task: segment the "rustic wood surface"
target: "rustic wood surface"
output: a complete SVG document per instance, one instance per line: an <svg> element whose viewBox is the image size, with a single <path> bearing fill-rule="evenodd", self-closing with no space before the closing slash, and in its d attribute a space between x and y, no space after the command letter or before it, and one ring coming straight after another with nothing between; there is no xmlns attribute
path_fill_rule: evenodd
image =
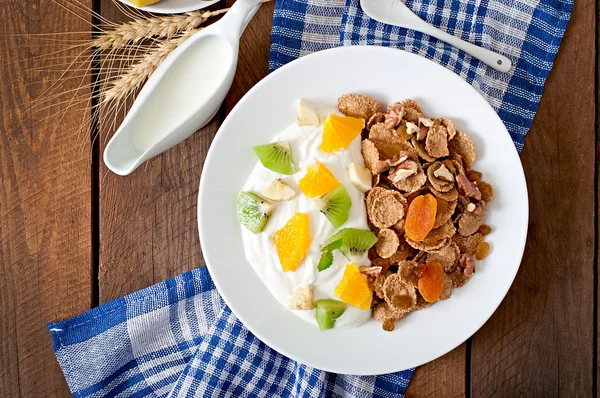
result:
<svg viewBox="0 0 600 398"><path fill-rule="evenodd" d="M111 134L110 115L101 115L97 130L79 131L82 109L65 112L62 121L52 115L62 108L58 105L37 113L27 109L35 97L52 83L52 76L40 66L57 62L59 58L29 59L62 46L34 36L26 38L15 34L81 30L81 38L91 37L91 26L49 1L0 0L0 273L0 397L70 396L55 359L44 323L74 316L100 303L127 294L204 264L197 236L196 213L197 189L206 152L222 120L247 90L266 75L273 3L264 5L243 35L238 69L233 86L218 116L207 126L181 144L148 162L127 178L114 175L102 163L100 155ZM597 115L599 111L596 90L598 72L596 52L598 6L591 0L576 1L572 18L521 157L528 182L530 199L530 230L525 255L514 285L494 315L471 339L443 357L418 368L406 394L411 397L597 396L598 355L597 194ZM95 0L93 6L102 16L114 21L124 19L110 0ZM75 80L62 83L65 90L76 88ZM78 99L88 99L92 91L78 93Z"/></svg>
<svg viewBox="0 0 600 398"><path fill-rule="evenodd" d="M91 157L91 137L89 128L80 131L73 127L81 124L82 108L66 113L61 119L61 105L54 103L50 108L37 112L30 111L29 104L48 88L56 77L44 65L62 63L61 57L74 55L76 50L39 58L43 54L58 51L64 46L60 43L50 42L38 36L22 37L17 35L67 31L90 31L89 25L48 1L0 1L0 397L18 397L69 396L69 390L54 356L46 323L69 317L89 309L92 303ZM59 91L77 89L79 81L71 80L61 84ZM91 93L84 90L76 94L75 101L88 99ZM89 33L83 33L79 38L91 37Z"/></svg>

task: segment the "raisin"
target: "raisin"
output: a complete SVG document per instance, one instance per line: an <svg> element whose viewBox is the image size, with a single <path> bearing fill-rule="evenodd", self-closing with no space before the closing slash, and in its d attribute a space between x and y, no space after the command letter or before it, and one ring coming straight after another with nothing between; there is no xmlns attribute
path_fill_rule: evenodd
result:
<svg viewBox="0 0 600 398"><path fill-rule="evenodd" d="M388 319L384 321L382 325L382 329L385 331L391 332L392 331L395 329L395 323L392 319Z"/></svg>
<svg viewBox="0 0 600 398"><path fill-rule="evenodd" d="M477 232L478 232L483 235L486 236L490 234L492 230L490 226L486 224L480 226Z"/></svg>
<svg viewBox="0 0 600 398"><path fill-rule="evenodd" d="M478 260L481 260L488 256L490 246L487 242L480 242L477 246L475 254L475 258Z"/></svg>
<svg viewBox="0 0 600 398"><path fill-rule="evenodd" d="M396 134L401 140L406 141L410 140L412 138L412 134L409 134L408 135L406 126L403 124L396 129Z"/></svg>

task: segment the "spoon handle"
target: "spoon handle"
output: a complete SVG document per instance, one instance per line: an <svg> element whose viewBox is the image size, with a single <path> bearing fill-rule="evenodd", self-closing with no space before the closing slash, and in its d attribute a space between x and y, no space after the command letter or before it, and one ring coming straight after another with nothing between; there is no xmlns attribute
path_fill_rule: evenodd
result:
<svg viewBox="0 0 600 398"><path fill-rule="evenodd" d="M389 1L387 2L380 0L361 0L361 7L365 13L374 19L380 22L422 32L447 43L463 51L480 60L491 67L502 72L507 72L511 69L512 63L507 57L462 40L443 31L437 28L423 20L417 15L400 0Z"/></svg>
<svg viewBox="0 0 600 398"><path fill-rule="evenodd" d="M419 22L415 21L415 29L434 37L451 45L459 49L480 60L491 67L502 72L507 72L511 69L512 63L510 59L502 55L487 49L478 46L451 35L431 25L424 21L419 20Z"/></svg>

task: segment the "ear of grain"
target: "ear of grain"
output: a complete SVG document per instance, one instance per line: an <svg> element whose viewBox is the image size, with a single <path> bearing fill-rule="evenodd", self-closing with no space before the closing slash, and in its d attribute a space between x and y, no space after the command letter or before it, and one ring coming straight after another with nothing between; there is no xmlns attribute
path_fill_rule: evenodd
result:
<svg viewBox="0 0 600 398"><path fill-rule="evenodd" d="M210 18L224 13L228 11L228 8L214 11L193 11L185 14L177 15L159 16L148 18L136 18L129 22L124 23L111 30L104 31L96 38L92 42L92 46L100 50L112 50L126 47L131 44L139 43L150 38L171 38L179 33L186 32L196 29L202 24Z"/></svg>
<svg viewBox="0 0 600 398"><path fill-rule="evenodd" d="M164 41L159 44L152 50L148 51L141 60L129 66L124 73L115 78L115 79L102 94L102 103L113 101L117 102L121 101L137 90L148 77L155 71L158 66L170 53L185 40L195 33L202 29L186 30L178 36Z"/></svg>

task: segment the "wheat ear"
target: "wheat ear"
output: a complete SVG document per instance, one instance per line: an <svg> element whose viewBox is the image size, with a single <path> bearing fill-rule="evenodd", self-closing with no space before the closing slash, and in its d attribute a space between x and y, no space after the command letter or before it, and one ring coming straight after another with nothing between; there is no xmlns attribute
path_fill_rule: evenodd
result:
<svg viewBox="0 0 600 398"><path fill-rule="evenodd" d="M144 81L153 73L161 62L176 48L191 35L202 29L186 30L179 36L164 41L159 44L153 49L147 52L142 59L128 68L126 72L117 77L102 94L102 103L113 101L119 102L127 97L141 86Z"/></svg>
<svg viewBox="0 0 600 398"><path fill-rule="evenodd" d="M114 29L105 31L92 41L92 46L100 50L116 49L125 47L129 44L134 43L134 44L149 38L170 38L179 33L194 30L210 18L225 13L229 9L221 9L214 11L195 11L180 15L160 16L149 18L137 18L129 22L119 25Z"/></svg>

